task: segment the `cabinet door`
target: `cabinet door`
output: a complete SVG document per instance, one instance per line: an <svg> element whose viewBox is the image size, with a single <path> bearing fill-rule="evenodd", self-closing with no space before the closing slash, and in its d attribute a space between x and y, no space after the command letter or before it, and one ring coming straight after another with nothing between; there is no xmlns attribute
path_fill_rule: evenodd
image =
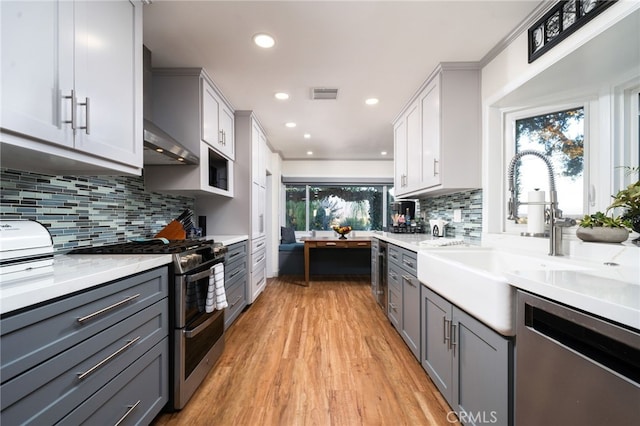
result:
<svg viewBox="0 0 640 426"><path fill-rule="evenodd" d="M430 187L440 184L440 88L439 79L435 78L432 83L425 90L421 98L422 126L422 167L423 177L421 186L426 187Z"/></svg>
<svg viewBox="0 0 640 426"><path fill-rule="evenodd" d="M388 318L399 333L401 329L402 307L402 296L396 290L391 287L388 287L388 306L387 310Z"/></svg>
<svg viewBox="0 0 640 426"><path fill-rule="evenodd" d="M141 6L127 1L116 2L75 2L75 94L78 104L76 109L77 125L75 145L76 149L109 159L142 168L142 154L143 148L141 128L142 109L142 100L138 89L142 83L141 74Z"/></svg>
<svg viewBox="0 0 640 426"><path fill-rule="evenodd" d="M452 354L454 361L452 388L453 401L451 403L455 411L473 414L483 413L484 420L492 419L494 424L512 424L511 418L512 414L509 408L510 371L513 367L510 354L510 341L459 309L453 306Z"/></svg>
<svg viewBox="0 0 640 426"><path fill-rule="evenodd" d="M452 405L451 399L452 391L452 358L450 348L451 315L452 305L446 300L427 288L423 286L422 291L422 365L447 401Z"/></svg>
<svg viewBox="0 0 640 426"><path fill-rule="evenodd" d="M205 80L201 79L202 88L201 133L202 140L204 141L217 150L220 151L222 146L219 131L219 119L220 105L213 87Z"/></svg>
<svg viewBox="0 0 640 426"><path fill-rule="evenodd" d="M224 151L231 160L235 160L235 148L234 125L234 113L222 103L220 107L219 123Z"/></svg>
<svg viewBox="0 0 640 426"><path fill-rule="evenodd" d="M417 101L410 108L406 117L407 139L406 145L407 169L406 187L408 191L412 191L420 187L422 179L422 164L421 160L422 154L420 105Z"/></svg>
<svg viewBox="0 0 640 426"><path fill-rule="evenodd" d="M1 71L2 103L0 124L2 128L57 144L73 147L73 131L70 125L63 122L71 120L71 100L64 97L70 96L73 88L73 3L64 1L59 2L49 1L34 2L22 1L1 1L0 5L1 25Z"/></svg>
<svg viewBox="0 0 640 426"><path fill-rule="evenodd" d="M403 271L401 276L403 285L402 306L402 334L403 339L417 359L420 360L420 325L421 321L420 314L420 284L417 278Z"/></svg>
<svg viewBox="0 0 640 426"><path fill-rule="evenodd" d="M253 182L252 185L252 189L251 193L252 199L251 207L252 211L251 213L252 219L252 238L258 238L265 235L265 214L266 194L266 190L257 183Z"/></svg>
<svg viewBox="0 0 640 426"><path fill-rule="evenodd" d="M403 117L395 124L394 131L394 186L396 196L406 192L407 166L407 139L405 118Z"/></svg>

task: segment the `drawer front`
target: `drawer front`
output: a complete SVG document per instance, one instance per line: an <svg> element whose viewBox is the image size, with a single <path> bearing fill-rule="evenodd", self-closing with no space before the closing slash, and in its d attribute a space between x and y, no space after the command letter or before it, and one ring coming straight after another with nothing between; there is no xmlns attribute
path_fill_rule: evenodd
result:
<svg viewBox="0 0 640 426"><path fill-rule="evenodd" d="M168 296L167 267L162 267L126 279L113 282L79 294L2 319L0 326L2 335L0 376L3 383L30 368L42 363L48 359L104 330L123 318L128 317Z"/></svg>
<svg viewBox="0 0 640 426"><path fill-rule="evenodd" d="M402 269L397 266L399 265L393 264L388 264L388 286L393 289L400 294L402 294L402 277L403 273Z"/></svg>
<svg viewBox="0 0 640 426"><path fill-rule="evenodd" d="M251 276L252 284L252 288L254 289L260 286L263 281L266 280L266 268L262 267L258 268L252 272Z"/></svg>
<svg viewBox="0 0 640 426"><path fill-rule="evenodd" d="M252 254L252 272L255 271L260 268L264 268L266 264L266 250L267 249L263 248Z"/></svg>
<svg viewBox="0 0 640 426"><path fill-rule="evenodd" d="M417 253L405 249L394 245L388 245L388 256L389 262L397 265L414 275L417 275Z"/></svg>
<svg viewBox="0 0 640 426"><path fill-rule="evenodd" d="M348 243L345 239L345 241L319 241L316 243L316 247L321 248L348 248Z"/></svg>
<svg viewBox="0 0 640 426"><path fill-rule="evenodd" d="M401 328L400 323L402 316L402 305L401 292L397 292L389 286L388 295L388 310L387 312L388 318L397 331L401 333Z"/></svg>
<svg viewBox="0 0 640 426"><path fill-rule="evenodd" d="M246 262L246 258L242 259L239 259L235 262L229 266L225 265L225 288L228 289L237 281L242 279L243 276L246 276L247 271Z"/></svg>
<svg viewBox="0 0 640 426"><path fill-rule="evenodd" d="M60 425L76 426L80 424L107 425L116 424L122 419L121 425L150 424L166 403L168 399L168 338L165 338L85 402L74 410L60 422Z"/></svg>
<svg viewBox="0 0 640 426"><path fill-rule="evenodd" d="M232 287L228 289L226 294L228 305L225 315L225 329L231 325L247 304L246 293L246 274L244 279L236 282Z"/></svg>
<svg viewBox="0 0 640 426"><path fill-rule="evenodd" d="M262 238L252 239L251 244L252 244L251 253L255 253L258 250L262 250L266 249L266 239L267 238L263 237Z"/></svg>
<svg viewBox="0 0 640 426"><path fill-rule="evenodd" d="M2 400L2 421L8 424L39 424L52 423L60 419L119 374L138 358L168 336L168 303L166 298L155 304L90 338L15 378L0 385L0 396Z"/></svg>
<svg viewBox="0 0 640 426"><path fill-rule="evenodd" d="M370 249L371 247L371 242L369 241L348 241L346 245L350 248L357 248Z"/></svg>
<svg viewBox="0 0 640 426"><path fill-rule="evenodd" d="M237 260L243 257L246 257L247 253L247 246L246 242L239 243L233 244L227 247L228 251L225 255L225 264L228 264Z"/></svg>

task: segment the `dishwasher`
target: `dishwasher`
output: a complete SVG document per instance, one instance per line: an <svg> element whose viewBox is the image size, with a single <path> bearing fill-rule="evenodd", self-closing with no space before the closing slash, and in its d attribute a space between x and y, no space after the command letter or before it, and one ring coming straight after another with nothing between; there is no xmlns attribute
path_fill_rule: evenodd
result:
<svg viewBox="0 0 640 426"><path fill-rule="evenodd" d="M540 425L623 425L638 424L640 417L640 332L605 320L529 293L519 290L517 296L515 401L515 417L517 426Z"/></svg>

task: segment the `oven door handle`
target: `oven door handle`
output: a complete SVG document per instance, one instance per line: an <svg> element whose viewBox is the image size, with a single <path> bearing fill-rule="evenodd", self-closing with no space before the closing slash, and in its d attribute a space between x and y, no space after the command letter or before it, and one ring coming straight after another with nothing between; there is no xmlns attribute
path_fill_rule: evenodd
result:
<svg viewBox="0 0 640 426"><path fill-rule="evenodd" d="M190 330L184 330L183 332L185 337L188 338L192 338L198 335L198 334L204 330L216 320L220 312L217 312L212 315L204 322L200 324L195 328Z"/></svg>
<svg viewBox="0 0 640 426"><path fill-rule="evenodd" d="M213 273L213 269L208 269L206 270L201 272L193 275L186 275L186 282L190 282L197 281L203 278L209 277L214 274Z"/></svg>

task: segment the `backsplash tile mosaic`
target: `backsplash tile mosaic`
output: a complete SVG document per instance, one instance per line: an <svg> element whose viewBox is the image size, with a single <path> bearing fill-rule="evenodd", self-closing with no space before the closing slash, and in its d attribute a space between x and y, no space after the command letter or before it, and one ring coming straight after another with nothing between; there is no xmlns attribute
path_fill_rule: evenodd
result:
<svg viewBox="0 0 640 426"><path fill-rule="evenodd" d="M195 200L190 197L175 196L145 191L143 177L106 176L52 176L1 168L0 173L0 219L30 219L38 221L47 227L52 236L56 253L62 253L79 246L98 245L125 241L133 237L151 237L161 230L167 223L188 208L194 209Z"/></svg>
<svg viewBox="0 0 640 426"><path fill-rule="evenodd" d="M450 223L445 227L446 237L462 237L467 243L476 244L480 244L481 240L482 226L482 190L478 189L419 200L420 211L425 213L426 220L433 219L442 219ZM458 223L453 223L453 209L462 209L462 222Z"/></svg>

